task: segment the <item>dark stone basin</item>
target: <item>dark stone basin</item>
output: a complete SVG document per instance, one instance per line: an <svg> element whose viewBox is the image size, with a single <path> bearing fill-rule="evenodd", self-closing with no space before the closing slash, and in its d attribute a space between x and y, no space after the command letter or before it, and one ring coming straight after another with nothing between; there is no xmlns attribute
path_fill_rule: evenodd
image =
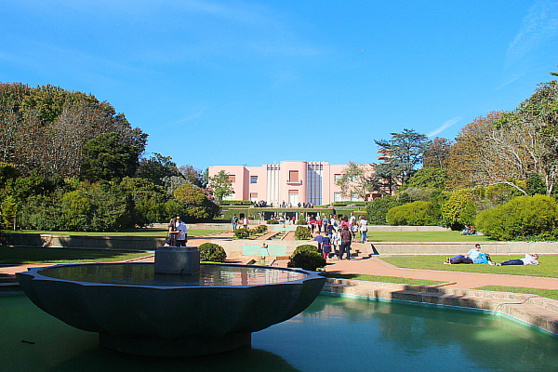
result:
<svg viewBox="0 0 558 372"><path fill-rule="evenodd" d="M103 264L59 265L47 268L36 268L16 275L25 294L41 309L67 323L82 330L99 332L101 345L115 350L133 354L163 356L185 356L213 354L236 349L251 344L251 333L287 320L301 312L312 303L327 280L315 273L302 270L226 264L201 264L201 273L193 275L176 275L154 274L153 264L145 263Z"/></svg>

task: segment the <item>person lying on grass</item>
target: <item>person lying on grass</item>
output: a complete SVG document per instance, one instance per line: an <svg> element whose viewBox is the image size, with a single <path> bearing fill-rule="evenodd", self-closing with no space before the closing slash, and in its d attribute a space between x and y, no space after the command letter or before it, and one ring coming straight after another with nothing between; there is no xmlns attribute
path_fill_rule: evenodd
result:
<svg viewBox="0 0 558 372"><path fill-rule="evenodd" d="M502 262L503 263L494 263L493 265L497 266L516 265L537 265L539 264L538 259L538 254L525 254L525 257L521 259L514 259Z"/></svg>
<svg viewBox="0 0 558 372"><path fill-rule="evenodd" d="M451 258L446 258L445 264L457 264L464 263L462 264L484 263L490 263L492 262L489 255L481 252L481 248L480 244L476 244L474 248L470 250L464 255L458 255Z"/></svg>

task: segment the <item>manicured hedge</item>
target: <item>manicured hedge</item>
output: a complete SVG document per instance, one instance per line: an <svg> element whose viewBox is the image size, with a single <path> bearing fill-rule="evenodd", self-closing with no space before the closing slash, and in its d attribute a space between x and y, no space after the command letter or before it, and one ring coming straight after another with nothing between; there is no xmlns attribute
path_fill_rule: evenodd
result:
<svg viewBox="0 0 558 372"><path fill-rule="evenodd" d="M310 270L315 271L317 268L326 266L326 261L323 257L318 251L317 247L310 245L302 245L297 247L291 256L287 267L292 267L301 268L305 270Z"/></svg>
<svg viewBox="0 0 558 372"><path fill-rule="evenodd" d="M485 210L478 215L476 219L476 228L492 238L499 240L554 240L558 238L558 205L555 199L551 197L543 195L517 197L504 204L489 210Z"/></svg>
<svg viewBox="0 0 558 372"><path fill-rule="evenodd" d="M204 243L199 246L198 249L200 252L200 257L201 261L224 262L227 256L225 250L219 245L211 243Z"/></svg>

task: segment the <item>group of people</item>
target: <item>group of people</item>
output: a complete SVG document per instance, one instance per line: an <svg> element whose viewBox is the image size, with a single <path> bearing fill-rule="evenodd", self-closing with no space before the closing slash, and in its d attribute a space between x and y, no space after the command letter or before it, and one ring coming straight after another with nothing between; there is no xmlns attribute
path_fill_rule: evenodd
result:
<svg viewBox="0 0 558 372"><path fill-rule="evenodd" d="M186 246L187 238L187 233L188 233L186 224L182 221L180 216L177 216L170 219L168 226L168 232L169 234L165 242L165 246Z"/></svg>
<svg viewBox="0 0 558 372"><path fill-rule="evenodd" d="M363 215L357 220L352 212L350 217L344 216L338 219L334 215L320 219L312 218L309 223L312 234L317 230L317 235L312 239L318 242L318 247L325 259L337 256L341 261L344 255L348 261L351 256L350 250L352 241L356 238L356 231L360 232L361 236L361 242L368 242L367 234L368 226L368 222Z"/></svg>
<svg viewBox="0 0 558 372"><path fill-rule="evenodd" d="M525 258L508 260L500 263L493 262L489 255L485 253L481 252L481 248L480 244L476 244L474 249L469 250L466 254L454 256L450 258L446 258L445 264L472 264L487 263L494 266L521 265L539 265L538 258L539 258L538 254L525 254Z"/></svg>
<svg viewBox="0 0 558 372"><path fill-rule="evenodd" d="M239 225L239 223L241 224L243 228L247 229L249 224L249 221L247 217L245 216L244 215L240 221L236 214L234 214L231 220L232 228L233 231L237 229Z"/></svg>

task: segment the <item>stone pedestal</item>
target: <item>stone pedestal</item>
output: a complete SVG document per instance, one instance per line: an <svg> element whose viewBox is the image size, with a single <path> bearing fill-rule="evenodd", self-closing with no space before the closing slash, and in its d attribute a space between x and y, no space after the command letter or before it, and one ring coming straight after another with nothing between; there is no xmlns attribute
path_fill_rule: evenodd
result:
<svg viewBox="0 0 558 372"><path fill-rule="evenodd" d="M154 270L156 274L169 274L192 275L200 272L200 253L196 247L159 247L155 253L155 263Z"/></svg>

